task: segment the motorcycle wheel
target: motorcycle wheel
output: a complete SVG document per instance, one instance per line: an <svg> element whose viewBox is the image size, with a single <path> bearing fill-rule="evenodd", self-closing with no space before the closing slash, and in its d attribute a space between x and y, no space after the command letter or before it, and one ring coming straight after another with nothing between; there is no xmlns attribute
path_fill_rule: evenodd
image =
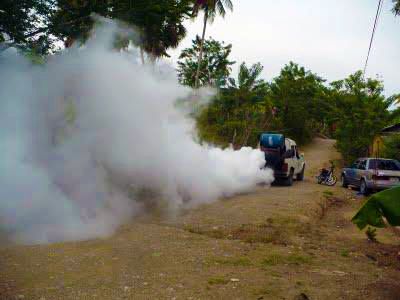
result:
<svg viewBox="0 0 400 300"><path fill-rule="evenodd" d="M326 183L328 186L332 186L336 184L337 180L337 177L335 175L331 175L331 176L326 182Z"/></svg>

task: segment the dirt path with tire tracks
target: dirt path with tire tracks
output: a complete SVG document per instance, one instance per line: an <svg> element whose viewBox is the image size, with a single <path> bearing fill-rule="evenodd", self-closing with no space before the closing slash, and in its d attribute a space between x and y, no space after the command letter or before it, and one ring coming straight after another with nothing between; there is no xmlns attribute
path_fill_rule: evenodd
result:
<svg viewBox="0 0 400 300"><path fill-rule="evenodd" d="M330 159L338 161L341 157L335 150L333 140L317 139L304 150L307 165L304 182L295 181L292 187L277 186L256 188L253 192L221 200L185 212L171 220L159 216L156 212L136 219L130 224L123 225L112 238L31 246L11 246L0 250L0 299L226 299L397 299L400 294L400 254L399 241L387 230L378 230L378 243L368 242L364 233L358 231L350 221L352 216L364 199L356 196L355 192L338 186L328 187L316 184L315 176L319 168Z"/></svg>

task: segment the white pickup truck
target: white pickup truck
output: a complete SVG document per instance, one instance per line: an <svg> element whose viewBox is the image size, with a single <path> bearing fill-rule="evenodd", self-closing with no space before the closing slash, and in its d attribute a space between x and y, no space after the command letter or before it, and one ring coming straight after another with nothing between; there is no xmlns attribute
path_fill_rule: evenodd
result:
<svg viewBox="0 0 400 300"><path fill-rule="evenodd" d="M283 180L287 186L292 186L294 177L295 175L297 180L303 180L304 178L305 165L304 154L299 152L296 142L288 138L285 138L282 134L264 133L260 137L260 150L265 153L266 167L273 168L275 180Z"/></svg>

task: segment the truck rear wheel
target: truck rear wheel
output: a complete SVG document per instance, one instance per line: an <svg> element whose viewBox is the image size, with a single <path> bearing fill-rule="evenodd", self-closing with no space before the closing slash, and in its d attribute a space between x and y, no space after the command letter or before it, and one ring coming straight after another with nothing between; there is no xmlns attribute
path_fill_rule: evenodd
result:
<svg viewBox="0 0 400 300"><path fill-rule="evenodd" d="M289 175L286 179L285 184L286 182L286 186L292 186L293 184L293 177L294 171L295 170L291 169Z"/></svg>

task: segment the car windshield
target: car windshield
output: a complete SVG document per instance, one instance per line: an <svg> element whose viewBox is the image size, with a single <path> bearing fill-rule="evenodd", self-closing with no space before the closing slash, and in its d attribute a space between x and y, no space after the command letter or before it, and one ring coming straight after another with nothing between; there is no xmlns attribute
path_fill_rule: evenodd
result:
<svg viewBox="0 0 400 300"><path fill-rule="evenodd" d="M387 160L371 159L369 163L369 169L389 170L399 171L400 169L400 165L398 161L394 160Z"/></svg>

